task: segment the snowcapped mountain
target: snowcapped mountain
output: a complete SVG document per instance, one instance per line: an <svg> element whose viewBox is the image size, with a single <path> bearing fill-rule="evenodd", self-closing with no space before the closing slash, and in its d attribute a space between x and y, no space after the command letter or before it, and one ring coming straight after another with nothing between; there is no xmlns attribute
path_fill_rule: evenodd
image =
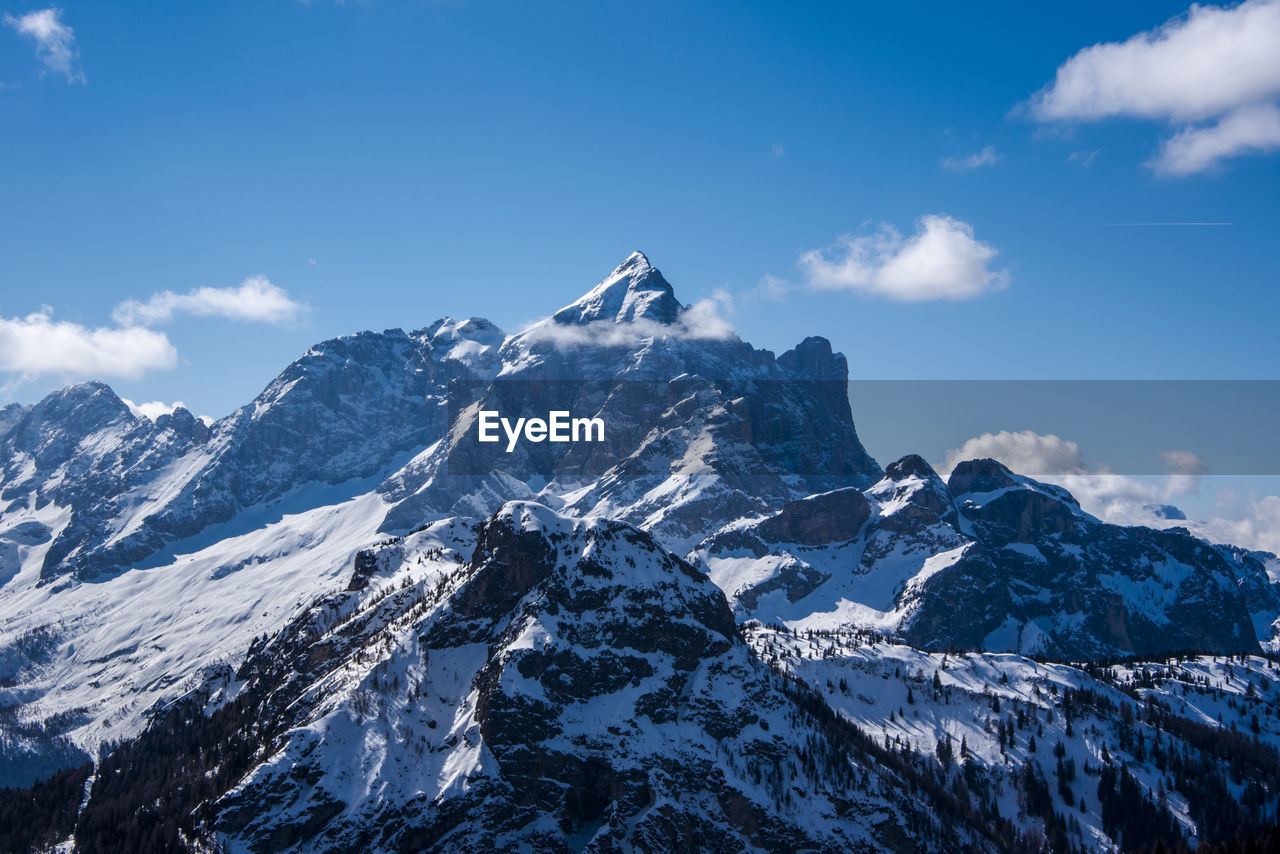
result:
<svg viewBox="0 0 1280 854"><path fill-rule="evenodd" d="M14 847L73 838L79 850L119 850L124 838L167 850L489 850L1036 850L1044 838L1094 849L1138 844L1107 810L1069 815L1094 778L1153 805L1140 839L1222 835L1198 804L1225 791L1247 822L1275 810L1278 776L1269 660L1280 603L1265 555L1207 543L1182 529L1121 528L1088 516L1066 491L1018 475L989 459L960 463L945 482L918 456L881 468L859 442L847 394L848 364L823 338L808 338L780 357L739 340L704 304L682 305L664 276L637 252L581 298L514 335L476 318L343 337L312 346L249 404L208 426L181 409L153 420L135 415L105 384L84 384L0 412L0 785L37 785L17 802L49 806ZM480 410L539 416L559 408L608 425L600 444L485 445L475 441ZM1148 763L1157 754L1197 768L1250 770L1263 790L1231 779L1218 791ZM1019 740L1026 716L1067 751L1051 761ZM1240 709L1258 714L1256 749L1228 735ZM1079 772L1056 795L1045 786L1069 755ZM1002 701L1020 712L1014 725L995 714ZM1124 708L1136 716L1123 733L1112 725ZM1142 656L1104 671L1099 660Z"/></svg>
<svg viewBox="0 0 1280 854"><path fill-rule="evenodd" d="M709 537L692 552L733 601L740 616L807 629L835 630L856 627L891 633L921 648L1009 651L1078 661L1123 655L1157 655L1175 651L1257 652L1260 640L1272 647L1277 592L1266 573L1266 557L1203 542L1182 529L1157 530L1109 525L1085 513L1065 490L1014 474L997 461L977 460L960 463L945 484L920 457L910 456L889 465L882 480L863 492L851 489L805 497L761 518L737 520Z"/></svg>
<svg viewBox="0 0 1280 854"><path fill-rule="evenodd" d="M940 839L965 841L965 831L930 819L905 795L903 782L876 771L871 757L797 712L780 679L750 656L721 593L699 572L663 550L645 533L620 522L574 520L531 503L512 503L471 532L448 521L384 547L368 593L338 596L312 609L308 620L249 655L238 697L264 697L263 708L288 710L277 749L219 801L220 830L250 848L268 846L284 832L310 850L446 848L453 850L636 850L800 846L821 850L876 850L917 821ZM832 773L826 783L791 792L805 761L802 744ZM354 669L349 658L339 657L358 647L365 652Z"/></svg>

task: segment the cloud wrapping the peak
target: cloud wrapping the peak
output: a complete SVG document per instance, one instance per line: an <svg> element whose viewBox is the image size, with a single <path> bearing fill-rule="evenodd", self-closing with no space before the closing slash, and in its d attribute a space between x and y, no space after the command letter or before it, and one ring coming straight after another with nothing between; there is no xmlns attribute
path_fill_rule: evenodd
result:
<svg viewBox="0 0 1280 854"><path fill-rule="evenodd" d="M49 375L73 377L91 377L108 376L136 380L149 370L173 368L177 361L177 351L164 333L138 327L114 328L88 328L77 323L53 321L51 310L47 309L22 317L0 318L0 370L26 377Z"/></svg>
<svg viewBox="0 0 1280 854"><path fill-rule="evenodd" d="M72 28L63 23L61 19L62 10L58 8L41 9L18 17L8 14L4 16L4 23L22 35L32 38L36 43L37 57L47 71L61 75L69 82L84 82L85 78L78 64L79 53Z"/></svg>
<svg viewBox="0 0 1280 854"><path fill-rule="evenodd" d="M271 283L265 276L255 276L247 279L237 287L222 288L202 287L183 294L167 290L153 294L146 302L131 299L117 306L113 312L114 319L120 324L149 326L169 322L176 314L188 314L196 316L216 316L234 320L278 324L284 324L298 321L306 307L291 298L285 290Z"/></svg>
<svg viewBox="0 0 1280 854"><path fill-rule="evenodd" d="M810 287L817 290L850 290L901 301L952 300L970 299L1004 286L1008 280L1007 273L990 268L999 251L990 245L976 239L972 225L945 215L926 215L918 221L916 233L906 238L891 225L883 224L874 232L861 235L844 235L829 251L811 250L802 254L799 261Z"/></svg>
<svg viewBox="0 0 1280 854"><path fill-rule="evenodd" d="M547 342L559 348L573 348L590 346L621 347L632 347L651 339L704 340L731 340L737 336L731 324L724 316L724 312L732 309L732 301L727 292L717 291L714 298L701 300L686 307L674 323L662 323L645 318L624 322L605 319L582 324L557 322L549 318L530 325L520 332L519 336L531 342Z"/></svg>
<svg viewBox="0 0 1280 854"><path fill-rule="evenodd" d="M1176 176L1205 171L1228 158L1280 149L1280 117L1276 104L1280 88L1280 0L1247 0L1235 6L1192 5L1187 12L1152 30L1136 34L1125 41L1097 44L1079 51L1057 69L1054 81L1029 101L1032 116L1043 122L1094 121L1113 116L1163 120L1182 127L1177 133L1163 142L1160 152L1148 163L1158 174Z"/></svg>

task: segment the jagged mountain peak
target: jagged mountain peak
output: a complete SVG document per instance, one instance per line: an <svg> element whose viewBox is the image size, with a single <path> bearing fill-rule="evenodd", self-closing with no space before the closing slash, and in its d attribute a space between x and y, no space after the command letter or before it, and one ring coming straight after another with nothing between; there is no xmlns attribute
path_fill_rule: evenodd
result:
<svg viewBox="0 0 1280 854"><path fill-rule="evenodd" d="M885 467L885 478L893 480L901 480L911 477L916 477L927 480L939 479L937 473L924 458L917 454L909 454Z"/></svg>
<svg viewBox="0 0 1280 854"><path fill-rule="evenodd" d="M905 514L901 520L890 527L922 523L927 526L939 522L954 525L957 511L951 493L946 484L924 458L917 454L909 454L886 466L883 479L870 490L870 494L882 502L881 513L887 517L897 514Z"/></svg>
<svg viewBox="0 0 1280 854"><path fill-rule="evenodd" d="M1018 481L1011 471L997 460L984 458L962 461L955 466L948 479L948 488L957 496L969 493L985 493L1016 486Z"/></svg>
<svg viewBox="0 0 1280 854"><path fill-rule="evenodd" d="M77 383L52 392L13 420L10 434L22 448L31 449L44 446L54 434L64 436L70 441L76 441L96 431L118 424L128 424L137 420L127 405L107 384L97 381Z"/></svg>
<svg viewBox="0 0 1280 854"><path fill-rule="evenodd" d="M984 458L959 462L952 471L947 482L948 489L957 500L966 499L969 505L980 505L999 497L1009 490L1020 490L1036 493L1051 501L1065 505L1072 514L1084 516L1079 503L1067 489L1057 485L1043 482L1015 473L1002 463L994 459Z"/></svg>
<svg viewBox="0 0 1280 854"><path fill-rule="evenodd" d="M62 417L74 409L89 408L114 414L129 413L128 407L108 384L98 381L87 381L70 385L50 393L37 404L37 408L51 417Z"/></svg>
<svg viewBox="0 0 1280 854"><path fill-rule="evenodd" d="M1145 504L1142 508L1152 513L1156 518L1166 520L1187 520L1185 513L1175 505L1168 504Z"/></svg>
<svg viewBox="0 0 1280 854"><path fill-rule="evenodd" d="M462 364L480 373L485 373L496 363L499 349L507 338L506 332L486 318L478 317L456 318L445 316L421 331L414 333L415 337L425 338L437 352L440 361L449 360Z"/></svg>
<svg viewBox="0 0 1280 854"><path fill-rule="evenodd" d="M498 525L520 532L554 533L563 534L576 529L578 521L559 514L540 502L528 500L514 500L506 502L484 523L489 526Z"/></svg>
<svg viewBox="0 0 1280 854"><path fill-rule="evenodd" d="M778 364L789 371L801 374L811 379L824 379L846 381L848 377L847 360L843 354L833 352L830 342L826 338L819 336L809 336L793 348L778 357Z"/></svg>
<svg viewBox="0 0 1280 854"><path fill-rule="evenodd" d="M499 343L505 334L501 328L486 318L480 317L455 318L450 316L445 316L426 327L421 333L433 342L451 342L463 340L490 340L496 337Z"/></svg>
<svg viewBox="0 0 1280 854"><path fill-rule="evenodd" d="M607 277L579 299L559 310L553 316L554 321L564 324L582 324L605 320L617 322L632 322L644 320L665 324L675 322L683 307L676 298L672 287L642 252L633 253Z"/></svg>

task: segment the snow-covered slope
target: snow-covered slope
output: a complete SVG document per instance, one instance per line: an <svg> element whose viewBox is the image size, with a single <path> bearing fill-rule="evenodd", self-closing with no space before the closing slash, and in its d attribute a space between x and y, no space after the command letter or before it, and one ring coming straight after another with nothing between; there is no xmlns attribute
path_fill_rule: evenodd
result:
<svg viewBox="0 0 1280 854"><path fill-rule="evenodd" d="M1159 839L1170 845L1178 839L1222 843L1259 834L1270 825L1280 771L1280 662L1255 656L1190 656L1083 668L1038 662L1010 654L929 652L876 639L868 633L790 633L755 625L748 628L748 641L761 658L812 687L839 716L907 758L974 805L1013 818L1025 833L1045 837L1053 851L1068 843L1089 851L1131 850Z"/></svg>

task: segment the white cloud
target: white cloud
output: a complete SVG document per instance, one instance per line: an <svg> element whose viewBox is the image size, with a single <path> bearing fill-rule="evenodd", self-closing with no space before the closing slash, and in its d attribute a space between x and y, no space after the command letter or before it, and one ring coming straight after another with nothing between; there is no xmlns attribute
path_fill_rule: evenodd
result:
<svg viewBox="0 0 1280 854"><path fill-rule="evenodd" d="M235 320L279 324L297 321L306 308L291 298L285 290L271 283L265 276L255 276L247 279L237 287L221 288L202 287L181 295L167 290L152 295L148 301L129 300L115 307L113 315L117 322L126 325L154 325L170 321L175 314L183 313L198 316L217 316Z"/></svg>
<svg viewBox="0 0 1280 854"><path fill-rule="evenodd" d="M532 324L520 332L520 336L535 342L548 342L560 348L591 346L633 346L649 339L730 340L736 337L733 327L723 315L723 311L732 310L732 300L727 292L718 290L712 299L701 300L685 308L674 323L666 324L643 318L630 322L616 322L612 320L599 320L584 324L559 323L549 318Z"/></svg>
<svg viewBox="0 0 1280 854"><path fill-rule="evenodd" d="M946 157L942 161L943 168L956 172L966 172L993 165L1003 158L992 146L988 145L978 152L965 155L955 155Z"/></svg>
<svg viewBox="0 0 1280 854"><path fill-rule="evenodd" d="M1207 170L1225 158L1280 149L1280 121L1275 106L1280 91L1280 0L1247 0L1239 5L1226 7L1193 4L1187 12L1150 31L1139 33L1123 42L1097 44L1075 54L1057 69L1055 81L1030 100L1031 115L1043 122L1093 121L1110 117L1129 117L1162 120L1183 126L1149 164L1163 175L1184 175ZM1213 121L1206 127L1191 123Z"/></svg>
<svg viewBox="0 0 1280 854"><path fill-rule="evenodd" d="M171 414L177 408L181 407L185 408L183 401L176 401L170 404L159 401L137 403L127 398L120 398L135 416L144 417L153 421L163 415Z"/></svg>
<svg viewBox="0 0 1280 854"><path fill-rule="evenodd" d="M36 42L37 56L47 71L61 75L69 82L84 82L84 76L78 65L79 53L72 28L61 22L62 9L48 8L16 17L6 14L3 22L21 34L30 37Z"/></svg>
<svg viewBox="0 0 1280 854"><path fill-rule="evenodd" d="M1185 128L1163 143L1160 153L1147 164L1163 175L1182 176L1205 171L1215 166L1222 160L1251 153L1263 154L1280 148L1280 109L1274 104L1260 104L1234 110L1212 125Z"/></svg>
<svg viewBox="0 0 1280 854"><path fill-rule="evenodd" d="M1140 33L1123 42L1098 44L1078 52L1057 69L1055 81L1032 100L1033 113L1042 120L1094 120L1117 115L1192 121L1218 116L1240 106L1272 99L1280 92L1280 65L1275 59L1280 53L1280 3L1275 0L1249 0L1234 7L1192 5L1186 15L1177 17L1154 30Z"/></svg>
<svg viewBox="0 0 1280 854"><path fill-rule="evenodd" d="M114 328L88 328L77 323L53 321L51 309L46 308L40 312L13 318L0 317L0 371L26 376L57 375L80 377L109 376L136 380L149 370L173 368L177 360L177 352L164 333L138 327Z"/></svg>
<svg viewBox="0 0 1280 854"><path fill-rule="evenodd" d="M784 146L778 143L776 143L771 146L770 151L771 155L775 158L783 158L785 155L785 150Z"/></svg>
<svg viewBox="0 0 1280 854"><path fill-rule="evenodd" d="M960 448L949 450L942 470L947 477L958 463L966 460L988 458L997 460L1016 472L1035 477L1073 473L1082 473L1086 470L1078 444L1051 434L1039 434L1029 430L988 433L967 440Z"/></svg>
<svg viewBox="0 0 1280 854"><path fill-rule="evenodd" d="M874 232L857 236L845 235L829 251L812 250L800 255L799 264L806 271L808 286L821 290L851 290L903 301L920 301L938 299L968 299L1004 286L1008 279L1007 272L992 270L990 265L999 252L993 246L975 239L972 225L945 215L927 215L918 220L916 234L904 238L892 225L884 224Z"/></svg>

